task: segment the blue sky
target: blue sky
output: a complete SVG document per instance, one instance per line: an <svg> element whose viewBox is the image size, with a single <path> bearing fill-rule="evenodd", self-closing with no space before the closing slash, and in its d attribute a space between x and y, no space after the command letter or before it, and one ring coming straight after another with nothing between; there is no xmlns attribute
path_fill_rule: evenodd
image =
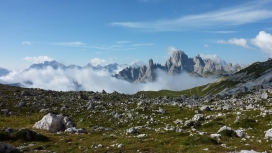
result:
<svg viewBox="0 0 272 153"><path fill-rule="evenodd" d="M100 0L83 0L79 1L71 0L46 1L26 0L22 1L16 0L2 0L0 3L0 66L13 70L23 69L29 66L33 63L54 59L65 64L76 64L84 67L87 63L100 64L117 63L122 64L124 63L129 64L138 60L146 62L152 58L154 62L164 64L172 50L178 49L183 50L189 57L193 57L200 53L203 57L208 57L215 58L219 57L229 62L242 64L246 64L258 61L263 61L272 56L272 0L228 0L211 0L207 1L193 0Z"/></svg>

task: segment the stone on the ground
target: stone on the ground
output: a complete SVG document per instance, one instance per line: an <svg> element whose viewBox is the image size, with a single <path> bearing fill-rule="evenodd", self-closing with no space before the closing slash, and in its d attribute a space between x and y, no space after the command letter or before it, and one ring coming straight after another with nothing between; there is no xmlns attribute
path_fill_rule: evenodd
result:
<svg viewBox="0 0 272 153"><path fill-rule="evenodd" d="M42 129L46 130L50 132L54 132L63 131L68 128L76 126L74 122L69 118L65 116L61 115L57 115L52 113L48 113L48 114L44 116L41 120L35 123L33 127L38 129Z"/></svg>
<svg viewBox="0 0 272 153"><path fill-rule="evenodd" d="M2 143L1 141L0 143L0 152L3 153L8 153L17 152L20 151L16 148L10 145Z"/></svg>

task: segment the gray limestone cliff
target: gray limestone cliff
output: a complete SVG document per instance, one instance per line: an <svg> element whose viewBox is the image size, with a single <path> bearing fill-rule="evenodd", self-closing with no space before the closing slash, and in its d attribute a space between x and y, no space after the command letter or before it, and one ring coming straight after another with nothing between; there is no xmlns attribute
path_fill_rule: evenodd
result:
<svg viewBox="0 0 272 153"><path fill-rule="evenodd" d="M131 67L127 67L121 71L117 74L115 74L115 77L119 79L123 79L130 82L136 82L136 83L149 81L150 82L155 81L157 76L156 75L156 70L160 70L164 71L170 75L172 75L179 74L183 72L187 72L194 76L203 77L210 76L214 77L218 77L227 76L242 69L242 67L238 64L237 63L234 67L231 63L226 64L219 61L214 61L210 59L202 59L199 54L193 58L189 58L184 52L179 50L172 53L172 55L166 62L164 66L163 66L159 64L154 64L152 59L149 60L148 65L149 66L135 67L137 68Z"/></svg>

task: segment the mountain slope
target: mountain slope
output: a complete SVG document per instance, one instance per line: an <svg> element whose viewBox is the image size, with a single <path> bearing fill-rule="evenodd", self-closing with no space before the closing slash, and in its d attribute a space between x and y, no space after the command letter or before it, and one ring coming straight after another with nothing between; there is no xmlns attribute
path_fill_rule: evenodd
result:
<svg viewBox="0 0 272 153"><path fill-rule="evenodd" d="M219 95L224 97L229 95L233 95L251 92L259 91L259 90L272 88L272 61L267 61L263 62L257 62L252 64L246 68L235 73L228 77L226 77L222 78L215 82L185 90L181 91L171 91L167 90L155 91L142 91L137 93L140 94L145 94L148 96L152 97L156 97L160 95L166 95L172 97L180 95L184 95L191 96L195 94L201 97L213 96L215 97Z"/></svg>

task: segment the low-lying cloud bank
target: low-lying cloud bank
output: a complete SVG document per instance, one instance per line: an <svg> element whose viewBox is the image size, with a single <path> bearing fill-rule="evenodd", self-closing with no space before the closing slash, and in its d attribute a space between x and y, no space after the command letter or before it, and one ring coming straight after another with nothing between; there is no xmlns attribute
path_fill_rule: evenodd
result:
<svg viewBox="0 0 272 153"><path fill-rule="evenodd" d="M121 92L119 93L133 94L139 91L148 90L156 91L164 89L171 90L182 90L216 81L216 79L210 78L198 78L191 76L187 73L183 73L179 75L171 76L166 73L162 71L157 71L158 78L155 82L141 83L137 84L114 78L108 71L100 70L102 71L95 71L91 69L69 69L65 70L59 69L56 70L50 67L41 70L31 69L27 71L16 72L12 72L6 76L0 77L0 83L8 84L13 83L20 83L26 87L31 88L38 88L54 90L61 91L76 91L80 90L87 91L97 91L101 92L103 90L110 93L114 91ZM32 84L26 83L28 81L32 82Z"/></svg>

